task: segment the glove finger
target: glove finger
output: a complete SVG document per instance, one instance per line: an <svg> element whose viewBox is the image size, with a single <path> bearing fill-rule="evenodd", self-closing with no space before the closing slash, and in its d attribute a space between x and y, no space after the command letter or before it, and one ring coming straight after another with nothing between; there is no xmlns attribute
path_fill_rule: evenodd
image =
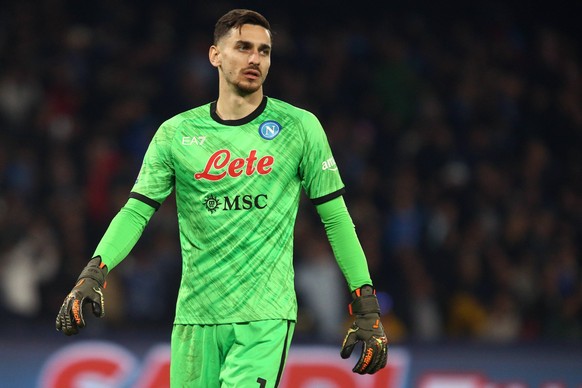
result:
<svg viewBox="0 0 582 388"><path fill-rule="evenodd" d="M368 367L373 359L374 353L374 349L370 347L367 341L362 341L362 351L360 357L358 361L352 370L355 373L361 374L365 374Z"/></svg>
<svg viewBox="0 0 582 388"><path fill-rule="evenodd" d="M385 366L387 362L387 342L385 337L377 338L379 337L373 337L368 341L371 342L370 346L373 350L372 360L369 365L363 372L369 374L374 374Z"/></svg>
<svg viewBox="0 0 582 388"><path fill-rule="evenodd" d="M350 328L344 339L340 352L340 356L344 359L345 359L349 358L352 353L352 352L357 341L357 337L356 333L357 329L351 328Z"/></svg>
<svg viewBox="0 0 582 388"><path fill-rule="evenodd" d="M56 328L59 332L60 331L65 329L65 320L64 318L66 313L66 309L67 303L69 299L68 295L63 302L56 317Z"/></svg>
<svg viewBox="0 0 582 388"><path fill-rule="evenodd" d="M102 292L100 288L94 287L93 290L96 294L96 297L91 299L92 309L93 314L97 317L100 318L104 316L104 309L103 296Z"/></svg>
<svg viewBox="0 0 582 388"><path fill-rule="evenodd" d="M72 305L74 300L76 300L74 295L71 292L67 297L61 308L61 310L59 314L61 323L61 328L63 333L68 336L78 333L78 329L72 318Z"/></svg>
<svg viewBox="0 0 582 388"><path fill-rule="evenodd" d="M63 327L63 321L62 316L64 309L64 303L66 302L63 302L56 317L56 323L55 321L57 331L61 331Z"/></svg>
<svg viewBox="0 0 582 388"><path fill-rule="evenodd" d="M72 312L72 323L77 326L76 327L80 328L84 328L85 326L85 322L83 314L83 306L85 303L86 296L81 299L75 298L72 303L71 314Z"/></svg>
<svg viewBox="0 0 582 388"><path fill-rule="evenodd" d="M377 370L372 373L374 373L379 370L383 368L387 365L388 353L388 346L386 343L386 345L382 350L380 361L378 364L378 366Z"/></svg>
<svg viewBox="0 0 582 388"><path fill-rule="evenodd" d="M93 301L91 302L92 310L93 314L97 317L99 318L102 317L102 313L101 304L97 302Z"/></svg>

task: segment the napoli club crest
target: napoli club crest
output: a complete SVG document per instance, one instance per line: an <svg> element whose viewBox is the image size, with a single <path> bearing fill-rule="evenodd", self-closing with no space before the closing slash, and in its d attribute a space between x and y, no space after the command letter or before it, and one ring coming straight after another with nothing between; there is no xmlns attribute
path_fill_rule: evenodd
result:
<svg viewBox="0 0 582 388"><path fill-rule="evenodd" d="M273 120L269 120L262 123L259 127L259 133L261 137L267 140L271 140L273 139L280 133L281 129L281 125L277 122Z"/></svg>

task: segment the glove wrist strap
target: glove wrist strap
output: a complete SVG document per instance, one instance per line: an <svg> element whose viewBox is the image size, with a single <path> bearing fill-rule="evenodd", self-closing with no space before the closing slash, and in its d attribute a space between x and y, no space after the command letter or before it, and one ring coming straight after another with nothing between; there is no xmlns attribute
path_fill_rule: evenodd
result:
<svg viewBox="0 0 582 388"><path fill-rule="evenodd" d="M98 256L89 261L89 262L79 275L77 281L84 278L89 278L94 280L98 283L100 287L104 287L105 283L105 278L108 272L107 268L104 263L101 262L101 258Z"/></svg>
<svg viewBox="0 0 582 388"><path fill-rule="evenodd" d="M350 315L363 315L371 313L375 313L380 314L380 309L379 304L376 296L375 291L372 286L366 285L354 291L352 295L354 299L349 306L349 311Z"/></svg>

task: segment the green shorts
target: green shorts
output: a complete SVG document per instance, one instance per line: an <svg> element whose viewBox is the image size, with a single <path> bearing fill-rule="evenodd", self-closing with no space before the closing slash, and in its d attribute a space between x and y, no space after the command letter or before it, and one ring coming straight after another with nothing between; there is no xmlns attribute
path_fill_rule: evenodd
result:
<svg viewBox="0 0 582 388"><path fill-rule="evenodd" d="M171 388L270 388L277 387L280 381L294 330L295 322L286 320L266 320L253 322L213 325L175 325L172 332L171 345L170 382Z"/></svg>

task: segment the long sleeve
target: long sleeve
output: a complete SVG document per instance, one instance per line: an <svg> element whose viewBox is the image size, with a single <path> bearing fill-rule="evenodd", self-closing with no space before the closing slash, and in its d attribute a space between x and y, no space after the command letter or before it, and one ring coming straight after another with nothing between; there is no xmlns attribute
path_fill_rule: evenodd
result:
<svg viewBox="0 0 582 388"><path fill-rule="evenodd" d="M357 236L353 222L345 204L343 197L341 196L316 206L317 211L323 223L336 260L348 284L351 292L365 284L373 285L371 279L365 255Z"/></svg>
<svg viewBox="0 0 582 388"><path fill-rule="evenodd" d="M141 236L145 227L156 210L149 205L136 199L130 198L126 204L112 220L96 249L93 257L100 256L103 263L105 263L110 271L119 264L130 252Z"/></svg>

